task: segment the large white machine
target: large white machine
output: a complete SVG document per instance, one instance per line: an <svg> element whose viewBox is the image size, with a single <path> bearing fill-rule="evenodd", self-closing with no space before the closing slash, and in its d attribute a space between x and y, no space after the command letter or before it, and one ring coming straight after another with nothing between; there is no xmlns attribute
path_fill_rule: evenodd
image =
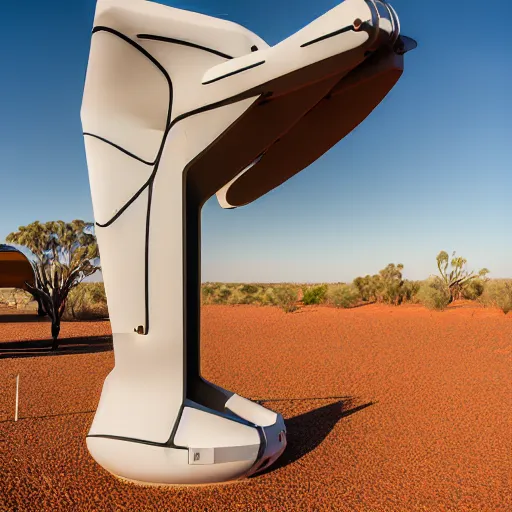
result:
<svg viewBox="0 0 512 512"><path fill-rule="evenodd" d="M362 122L388 93L403 72L403 53L416 46L414 41L400 35L398 16L387 2L375 0L347 0L274 47L238 24L142 0L98 0L81 112L97 236L113 334L115 367L105 380L98 408L87 438L87 447L96 461L114 475L133 481L161 484L203 484L239 479L265 469L279 457L286 445L286 431L282 416L205 380L200 373L200 211L206 200L216 193L221 207L234 208L250 203L304 169Z"/></svg>

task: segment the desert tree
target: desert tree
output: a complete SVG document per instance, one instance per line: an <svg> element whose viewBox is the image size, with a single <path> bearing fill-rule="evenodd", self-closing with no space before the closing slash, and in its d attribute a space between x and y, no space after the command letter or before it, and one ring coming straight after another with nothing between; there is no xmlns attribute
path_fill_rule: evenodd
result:
<svg viewBox="0 0 512 512"><path fill-rule="evenodd" d="M467 261L464 257L455 257L455 250L452 254L451 261L447 252L441 251L436 257L438 269L441 277L440 278L444 284L448 289L450 296L449 303L461 297L465 287L474 280L479 279L485 280L487 275L490 271L486 268L481 269L478 273L468 271L466 267Z"/></svg>
<svg viewBox="0 0 512 512"><path fill-rule="evenodd" d="M35 277L35 284L26 283L30 291L42 304L45 311L51 320L52 350L57 350L61 318L64 312L67 298L70 291L85 279L101 268L98 266L99 254L96 238L93 229L93 224L78 219L68 223L61 221L52 221L44 223L37 221L25 226L19 227L19 231L9 234L6 238L7 242L21 246L27 249L32 254L30 260L34 269Z"/></svg>
<svg viewBox="0 0 512 512"><path fill-rule="evenodd" d="M358 277L354 279L353 284L357 289L362 300L366 302L374 302L378 301L380 294L382 286L382 279L380 273L372 276L368 275L364 277Z"/></svg>
<svg viewBox="0 0 512 512"><path fill-rule="evenodd" d="M383 269L379 271L382 283L382 300L389 304L398 305L402 303L404 297L403 290L404 282L402 272L404 265L402 264L395 265L394 263L389 264Z"/></svg>

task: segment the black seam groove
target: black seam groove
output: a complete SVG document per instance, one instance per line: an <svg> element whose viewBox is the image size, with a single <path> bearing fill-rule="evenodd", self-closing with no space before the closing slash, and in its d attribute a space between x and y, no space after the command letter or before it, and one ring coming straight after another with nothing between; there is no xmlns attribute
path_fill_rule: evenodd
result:
<svg viewBox="0 0 512 512"><path fill-rule="evenodd" d="M107 139L92 133L88 132L83 132L83 135L95 138L107 144L112 146L125 154L130 157L146 165L151 166L155 165L155 161L151 162L145 160L132 153L120 146Z"/></svg>
<svg viewBox="0 0 512 512"><path fill-rule="evenodd" d="M173 99L173 88L171 78L163 66L153 56L137 43L117 30L104 26L97 26L92 29L92 34L102 31L110 33L126 42L140 52L158 68L164 76L168 84L169 90L169 96L168 109L166 121L166 130L163 135L159 150L155 160L154 167L151 175L147 181L143 186L108 222L102 225L97 223L95 224L100 227L108 227L137 199L147 186L151 186L148 196L148 212L146 220L145 249L145 322L144 336L149 333L149 284L148 280L149 272L149 213L151 208L152 190L152 184L156 174L164 147L168 131L171 124L171 118Z"/></svg>
<svg viewBox="0 0 512 512"><path fill-rule="evenodd" d="M145 251L145 314L146 328L143 334L147 336L149 328L149 235L151 204L153 183L159 166L167 138L173 126L182 120L194 115L205 112L255 96L262 95L251 89L231 97L181 114L171 121L171 117L173 98L173 91L172 82L168 74L158 61L145 50L132 40L123 34L108 27L98 26L93 28L93 34L100 31L105 31L120 38L138 50L157 66L164 75L169 85L169 103L166 127L151 175L147 181L117 213L105 224L95 223L99 227L108 227L119 218L122 214L140 195L149 185L148 198L148 204L146 222ZM91 435L87 437L98 437L122 440L163 447L188 449L174 445L174 440L184 407L183 402L167 443L159 443L109 435ZM186 381L184 381L183 390L183 401L186 397ZM183 202L185 206L185 197Z"/></svg>
<svg viewBox="0 0 512 512"><path fill-rule="evenodd" d="M153 181L153 172L150 177L145 183L130 199L127 203L124 204L110 220L103 224L96 222L96 226L101 227L99 228L104 228L108 227L113 224L140 195Z"/></svg>
<svg viewBox="0 0 512 512"><path fill-rule="evenodd" d="M174 442L168 443L170 442L161 443L149 441L133 438L114 435L104 434L94 434L85 436L88 438L101 438L110 439L141 444L166 448L170 448L188 450L188 448L175 445Z"/></svg>
<svg viewBox="0 0 512 512"><path fill-rule="evenodd" d="M118 440L122 441L148 445L153 446L168 448L187 450L189 449L188 447L174 444L174 440L179 424L181 420L185 405L182 403L179 410L176 420L174 424L168 441L164 443L157 442L144 440L128 437L114 435L104 434L92 434L85 436L88 438L102 438Z"/></svg>
<svg viewBox="0 0 512 512"><path fill-rule="evenodd" d="M234 75L242 72L259 66L265 63L264 59L263 61L258 62L239 69L226 74L208 81L202 83L202 85L207 85L223 79Z"/></svg>
<svg viewBox="0 0 512 512"><path fill-rule="evenodd" d="M190 42L178 39L150 34L137 34L138 39L152 40L176 44L180 45L194 48L202 50L213 54L226 59L233 59L233 57L217 50Z"/></svg>
<svg viewBox="0 0 512 512"><path fill-rule="evenodd" d="M145 275L145 311L146 315L145 320L146 323L144 333L147 335L149 331L149 240L150 218L152 197L153 187L153 180L150 179L148 190L148 200L146 218L146 232L145 255L145 270L144 268Z"/></svg>
<svg viewBox="0 0 512 512"><path fill-rule="evenodd" d="M151 55L150 53L137 43L130 38L124 34L116 30L109 27L103 26L95 26L92 31L92 34L102 31L108 32L120 38L135 48L140 52L154 64L155 64L165 77L168 83L172 86L170 77L165 69L156 58Z"/></svg>
<svg viewBox="0 0 512 512"><path fill-rule="evenodd" d="M316 43L335 36L346 32L353 31L354 31L354 29L353 25L351 25L342 28L338 30L324 35L305 43L300 46L302 49L302 47L306 47Z"/></svg>
<svg viewBox="0 0 512 512"><path fill-rule="evenodd" d="M191 116L219 108L248 98L252 96L261 96L261 93L257 93L251 94L249 90L234 96L193 110L179 115L170 123L164 134L163 145L164 145L167 137L172 128L179 122ZM144 190L154 179L157 168L155 169L150 177L147 181L118 212L109 221L104 224L95 223L99 227L108 227L135 201ZM160 151L155 163L158 164L160 159Z"/></svg>

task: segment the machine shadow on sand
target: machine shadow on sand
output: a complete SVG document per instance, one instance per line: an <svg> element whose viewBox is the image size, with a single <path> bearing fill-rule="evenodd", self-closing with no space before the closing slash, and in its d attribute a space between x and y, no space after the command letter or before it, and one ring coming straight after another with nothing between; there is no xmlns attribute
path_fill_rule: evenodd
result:
<svg viewBox="0 0 512 512"><path fill-rule="evenodd" d="M274 465L252 477L257 478L265 474L270 473L284 467L297 461L318 447L333 429L341 419L356 413L376 403L377 402L369 402L358 406L354 406L354 399L351 397L314 409L294 417L286 419L287 431L287 447L283 454ZM306 399L304 401L317 399Z"/></svg>

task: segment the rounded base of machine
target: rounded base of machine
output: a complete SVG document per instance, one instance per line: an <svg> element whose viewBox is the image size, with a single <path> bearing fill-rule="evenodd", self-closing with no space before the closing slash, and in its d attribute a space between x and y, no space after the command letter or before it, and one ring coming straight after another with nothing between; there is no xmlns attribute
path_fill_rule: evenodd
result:
<svg viewBox="0 0 512 512"><path fill-rule="evenodd" d="M170 446L125 438L114 438L110 436L90 435L86 441L89 452L98 464L120 480L143 486L195 486L218 485L240 483L248 477L269 467L282 453L286 446L286 438L284 422L280 415L276 415L275 424L259 428L261 439L260 444L241 445L234 440L233 446L219 446L215 448L189 448L181 446Z"/></svg>

